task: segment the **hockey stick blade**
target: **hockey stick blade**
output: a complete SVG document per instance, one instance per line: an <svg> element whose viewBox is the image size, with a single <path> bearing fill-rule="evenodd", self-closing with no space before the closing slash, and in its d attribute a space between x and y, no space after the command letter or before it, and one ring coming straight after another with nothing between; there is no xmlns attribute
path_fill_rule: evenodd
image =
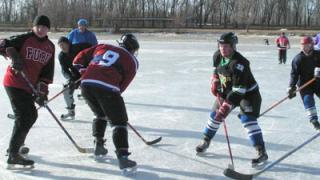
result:
<svg viewBox="0 0 320 180"><path fill-rule="evenodd" d="M162 139L162 137L160 137L152 141L147 141L146 144L148 145L152 145L157 143L161 141Z"/></svg>
<svg viewBox="0 0 320 180"><path fill-rule="evenodd" d="M233 179L237 179L244 180L251 179L254 177L256 177L268 170L274 166L278 164L283 160L290 156L292 154L300 149L315 139L320 136L320 132L319 132L313 136L302 143L286 153L285 154L274 161L272 163L268 164L263 168L261 170L251 174L243 174L235 171L229 168L225 169L223 173L226 176Z"/></svg>
<svg viewBox="0 0 320 180"><path fill-rule="evenodd" d="M82 148L78 146L77 145L77 150L81 153L91 153L95 150L92 148Z"/></svg>
<svg viewBox="0 0 320 180"><path fill-rule="evenodd" d="M243 174L236 171L230 168L226 168L228 169L225 169L223 173L224 173L224 175L228 177L233 179L244 180L250 180L254 177L253 176L252 174Z"/></svg>

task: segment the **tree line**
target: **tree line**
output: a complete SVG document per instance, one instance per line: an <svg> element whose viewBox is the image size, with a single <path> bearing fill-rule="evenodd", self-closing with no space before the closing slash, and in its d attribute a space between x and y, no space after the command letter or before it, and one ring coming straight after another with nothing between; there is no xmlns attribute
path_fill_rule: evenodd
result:
<svg viewBox="0 0 320 180"><path fill-rule="evenodd" d="M78 18L86 18L90 22L90 26L102 28L110 27L161 28L235 28L248 29L252 27L268 28L277 27L310 28L315 28L319 27L320 15L320 0L2 0L0 3L0 24L4 25L25 26L30 25L34 17L39 14L44 14L50 17L53 28L70 27L74 27Z"/></svg>

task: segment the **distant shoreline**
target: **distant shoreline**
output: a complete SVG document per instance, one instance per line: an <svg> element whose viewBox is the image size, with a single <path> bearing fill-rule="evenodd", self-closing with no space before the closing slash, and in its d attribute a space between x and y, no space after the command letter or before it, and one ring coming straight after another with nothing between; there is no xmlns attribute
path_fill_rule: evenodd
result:
<svg viewBox="0 0 320 180"><path fill-rule="evenodd" d="M221 34L222 32L226 32L231 31L236 33L240 35L263 35L270 36L279 35L280 30L281 31L285 31L288 35L293 36L297 36L310 35L312 36L320 32L320 30L316 30L294 29L275 29L277 28L271 29L249 29L248 33L246 29L231 29L229 28L225 29L221 28L213 29L208 29L186 28L120 28L120 32L114 32L113 28L97 28L89 27L89 31L90 30L96 33L100 33L119 34L125 32L148 33L174 33L178 34L191 33L197 33L201 34L202 33L207 34L205 33ZM24 27L2 27L4 26L0 27L0 32L25 32L30 30L32 28ZM52 33L60 33L68 32L73 28L60 28L54 29L53 27L51 30Z"/></svg>

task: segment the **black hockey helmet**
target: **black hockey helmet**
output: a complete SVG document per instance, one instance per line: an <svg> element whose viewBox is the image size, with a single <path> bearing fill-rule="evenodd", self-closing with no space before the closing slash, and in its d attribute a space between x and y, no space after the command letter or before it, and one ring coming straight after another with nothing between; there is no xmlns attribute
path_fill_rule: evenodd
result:
<svg viewBox="0 0 320 180"><path fill-rule="evenodd" d="M128 50L129 52L134 53L140 48L138 47L140 47L137 39L133 34L129 33L126 33L121 36L120 41L118 41L119 45L120 46Z"/></svg>
<svg viewBox="0 0 320 180"><path fill-rule="evenodd" d="M223 33L217 41L219 42L217 43L224 44L229 44L234 45L238 43L238 39L236 35L232 32L227 32L229 33Z"/></svg>

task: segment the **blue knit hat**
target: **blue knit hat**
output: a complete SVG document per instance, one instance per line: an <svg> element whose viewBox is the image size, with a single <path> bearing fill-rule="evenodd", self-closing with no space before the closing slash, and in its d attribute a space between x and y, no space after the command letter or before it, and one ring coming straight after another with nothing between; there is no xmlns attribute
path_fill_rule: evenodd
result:
<svg viewBox="0 0 320 180"><path fill-rule="evenodd" d="M88 21L85 19L79 19L77 24L81 26L87 26L88 25Z"/></svg>

